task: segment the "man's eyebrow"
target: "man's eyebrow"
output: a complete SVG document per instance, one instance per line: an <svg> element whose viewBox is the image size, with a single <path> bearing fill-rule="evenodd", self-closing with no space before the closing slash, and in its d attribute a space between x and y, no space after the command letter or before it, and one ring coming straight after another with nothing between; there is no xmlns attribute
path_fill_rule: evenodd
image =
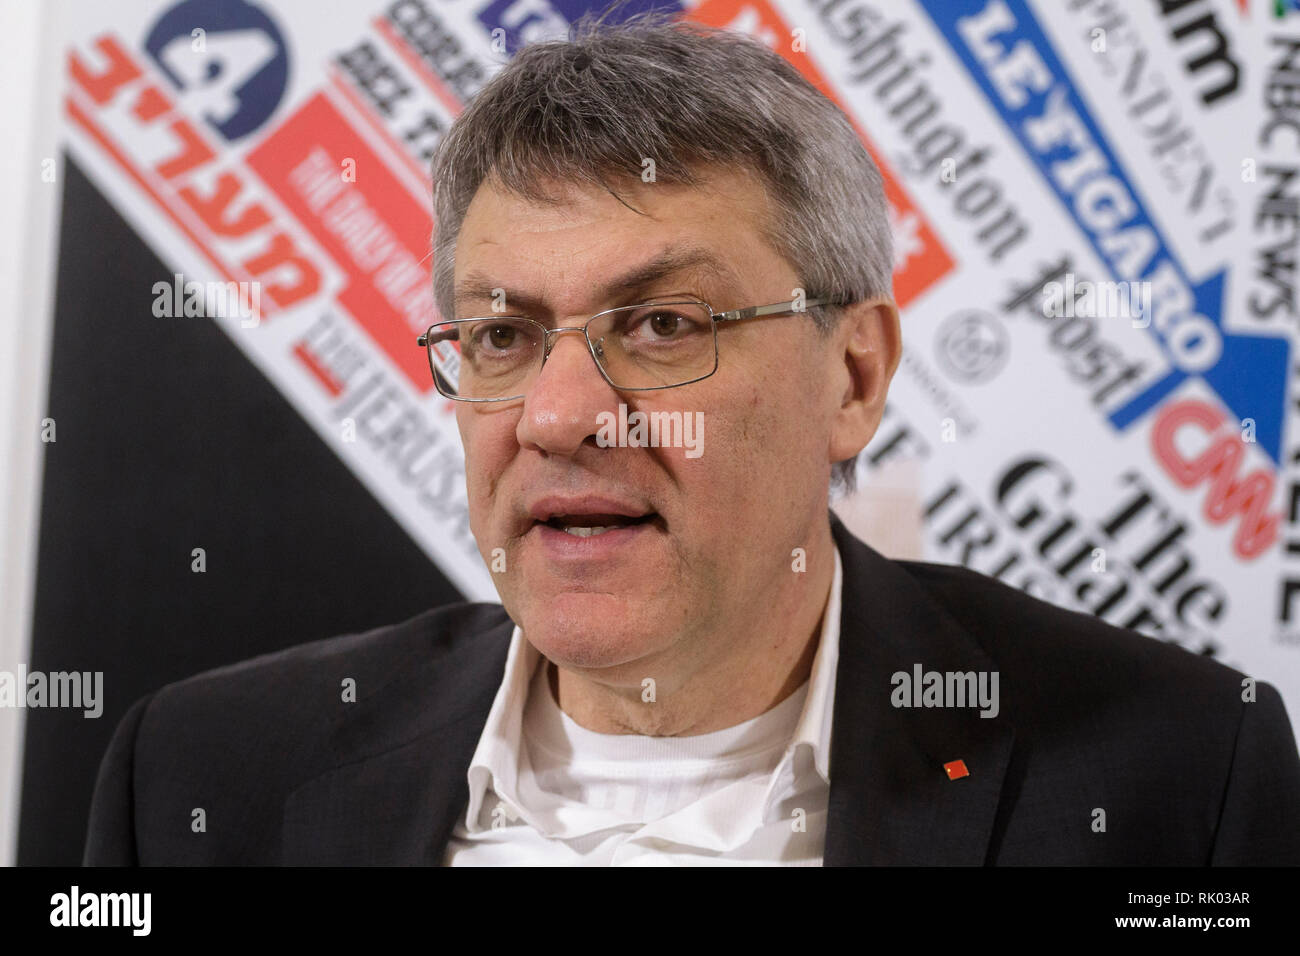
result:
<svg viewBox="0 0 1300 956"><path fill-rule="evenodd" d="M666 278L690 269L706 272L734 286L736 282L735 274L730 266L709 249L697 245L664 249L650 260L630 269L599 287L595 294L601 303L632 295ZM500 289L504 294L508 312L520 310L549 313L549 309L540 298L518 290L510 290L479 271L471 271L455 287L454 302L492 300Z"/></svg>

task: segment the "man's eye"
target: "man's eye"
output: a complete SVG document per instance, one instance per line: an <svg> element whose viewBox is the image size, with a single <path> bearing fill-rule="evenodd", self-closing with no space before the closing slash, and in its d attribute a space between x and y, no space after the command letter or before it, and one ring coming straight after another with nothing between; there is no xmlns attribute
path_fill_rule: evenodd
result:
<svg viewBox="0 0 1300 956"><path fill-rule="evenodd" d="M648 323L651 330L657 335L664 337L668 337L676 333L683 320L681 316L666 312L657 312L649 318Z"/></svg>
<svg viewBox="0 0 1300 956"><path fill-rule="evenodd" d="M693 332L695 323L688 317L672 310L656 310L635 317L629 324L628 332L633 336L651 340L667 340L683 337Z"/></svg>
<svg viewBox="0 0 1300 956"><path fill-rule="evenodd" d="M499 325L490 327L483 332L484 344L496 350L506 350L517 343L518 331L515 327Z"/></svg>

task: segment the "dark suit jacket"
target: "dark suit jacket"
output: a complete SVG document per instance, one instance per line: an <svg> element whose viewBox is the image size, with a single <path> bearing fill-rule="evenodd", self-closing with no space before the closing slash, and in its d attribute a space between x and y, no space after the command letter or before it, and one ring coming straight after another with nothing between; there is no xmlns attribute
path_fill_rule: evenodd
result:
<svg viewBox="0 0 1300 956"><path fill-rule="evenodd" d="M886 559L831 520L843 562L842 620L833 721L825 864L1118 864L1123 865L1300 864L1300 759L1283 704L1273 687L1260 682L1255 702L1242 702L1242 674L1174 646L1048 604L982 575L957 567ZM437 864L468 799L466 772L501 680L513 625L499 604L462 604L435 609L397 626L311 643L173 683L135 703L118 726L98 776L84 858L87 864ZM937 671L999 671L1001 710L996 718L980 718L977 709L895 708L891 675L917 665ZM961 759L970 775L950 781L943 764ZM342 702L342 681L356 680L356 702ZM206 832L193 832L194 810L203 809Z"/></svg>

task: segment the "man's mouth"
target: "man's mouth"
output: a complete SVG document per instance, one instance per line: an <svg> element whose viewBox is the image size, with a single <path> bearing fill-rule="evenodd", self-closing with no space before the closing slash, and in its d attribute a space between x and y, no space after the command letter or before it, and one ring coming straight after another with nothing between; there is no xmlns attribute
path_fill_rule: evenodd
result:
<svg viewBox="0 0 1300 956"><path fill-rule="evenodd" d="M632 516L616 514L575 514L555 515L541 523L575 537L587 538L597 536L615 530L645 523L655 517L655 513L651 512L640 516Z"/></svg>
<svg viewBox="0 0 1300 956"><path fill-rule="evenodd" d="M646 546L653 530L666 531L666 526L661 515L649 506L649 502L620 494L602 494L593 492L579 495L546 495L529 503L526 514L530 522L527 527L529 538L535 540L551 562L577 562L586 566L595 561L604 562L629 553L623 549Z"/></svg>

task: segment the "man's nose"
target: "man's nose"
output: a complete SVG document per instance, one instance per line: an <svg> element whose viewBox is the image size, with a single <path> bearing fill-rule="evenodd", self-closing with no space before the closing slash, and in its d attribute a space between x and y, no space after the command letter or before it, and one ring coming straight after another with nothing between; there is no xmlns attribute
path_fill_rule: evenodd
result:
<svg viewBox="0 0 1300 956"><path fill-rule="evenodd" d="M553 345L550 353L525 397L523 413L517 427L519 446L562 456L573 456L598 429L598 413L611 409L617 394L605 380L593 359L581 330L561 332L553 338Z"/></svg>

